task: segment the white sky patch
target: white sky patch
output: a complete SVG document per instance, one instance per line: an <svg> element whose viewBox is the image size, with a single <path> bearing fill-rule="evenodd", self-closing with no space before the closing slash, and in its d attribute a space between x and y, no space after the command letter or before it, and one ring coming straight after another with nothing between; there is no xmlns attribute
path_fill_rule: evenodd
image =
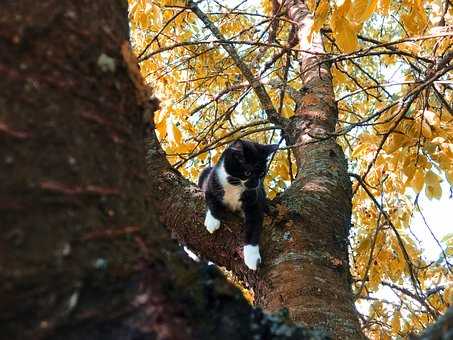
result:
<svg viewBox="0 0 453 340"><path fill-rule="evenodd" d="M412 232L418 239L423 250L424 257L429 261L436 261L441 254L441 249L429 230L430 229L439 242L440 240L449 233L453 233L453 199L449 197L450 195L450 187L445 180L441 185L443 194L441 200L429 200L424 193L424 190L419 196L418 201L420 208L429 228L425 225L422 216L419 212L415 212L410 228ZM442 241L441 243L445 251L446 245Z"/></svg>

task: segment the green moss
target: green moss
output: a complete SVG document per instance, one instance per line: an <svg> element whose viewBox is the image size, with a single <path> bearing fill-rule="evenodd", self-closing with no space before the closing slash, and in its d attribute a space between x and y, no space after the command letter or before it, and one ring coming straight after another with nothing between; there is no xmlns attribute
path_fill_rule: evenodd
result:
<svg viewBox="0 0 453 340"><path fill-rule="evenodd" d="M99 68L100 68L102 72L110 72L114 73L116 69L116 63L115 59L103 53L98 57L97 64Z"/></svg>

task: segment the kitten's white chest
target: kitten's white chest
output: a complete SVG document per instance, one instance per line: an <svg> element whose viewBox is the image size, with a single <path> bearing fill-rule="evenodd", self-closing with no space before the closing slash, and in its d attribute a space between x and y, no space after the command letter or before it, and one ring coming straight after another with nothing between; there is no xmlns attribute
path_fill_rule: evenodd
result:
<svg viewBox="0 0 453 340"><path fill-rule="evenodd" d="M223 203L227 206L233 211L241 210L242 203L240 199L242 194L245 189L243 185L233 185L228 182L227 178L228 176L222 164L217 168L217 175L222 186L224 191Z"/></svg>
<svg viewBox="0 0 453 340"><path fill-rule="evenodd" d="M241 209L242 202L240 200L242 194L244 190L242 186L236 186L229 184L227 184L224 188L225 193L224 194L223 203L229 207L232 211L236 211Z"/></svg>

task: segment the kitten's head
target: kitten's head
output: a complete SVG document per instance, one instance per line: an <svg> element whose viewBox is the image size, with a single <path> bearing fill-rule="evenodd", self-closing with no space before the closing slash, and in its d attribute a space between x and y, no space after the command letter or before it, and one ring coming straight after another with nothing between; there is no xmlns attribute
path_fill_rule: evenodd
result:
<svg viewBox="0 0 453 340"><path fill-rule="evenodd" d="M267 160L270 155L278 149L278 145L274 144L268 144L264 145L248 141L238 140L233 143L225 150L223 158L224 163L224 167L228 175L238 178L245 182L246 187L253 189L258 187L266 175L267 165Z"/></svg>

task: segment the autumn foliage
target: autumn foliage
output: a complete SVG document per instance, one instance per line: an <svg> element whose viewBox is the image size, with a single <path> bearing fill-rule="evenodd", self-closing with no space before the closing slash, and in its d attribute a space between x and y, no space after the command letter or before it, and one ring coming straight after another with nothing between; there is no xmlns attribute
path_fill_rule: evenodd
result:
<svg viewBox="0 0 453 340"><path fill-rule="evenodd" d="M366 334L374 338L384 339L421 330L438 318L451 302L452 289L447 284L452 269L453 241L449 236L439 241L439 260L428 262L410 228L413 215L424 208L417 203L420 193L433 200L449 199L445 189L453 185L453 94L452 81L453 9L448 1L396 0L346 0L342 1L308 0L307 5L312 14L312 24L306 35L307 41L297 41L292 26L278 2L269 0L237 2L204 1L198 4L225 39L215 38L182 0L129 0L129 14L133 45L143 77L154 87L162 107L154 116L154 123L160 140L169 160L182 174L195 181L202 168L218 160L226 144L237 138L249 138L262 143L280 143L281 149L273 158L266 181L269 197L273 198L288 187L299 171L293 160L291 145L286 145L280 130L265 114L265 109L241 70L221 45L228 42L265 88L280 116L289 118L295 114L298 99L304 92L297 58L314 34L321 34L327 62L331 63L339 120L334 136L347 156L353 184L353 232L351 238L351 268L354 293L363 313L360 318ZM305 96L304 101L318 100Z"/></svg>

